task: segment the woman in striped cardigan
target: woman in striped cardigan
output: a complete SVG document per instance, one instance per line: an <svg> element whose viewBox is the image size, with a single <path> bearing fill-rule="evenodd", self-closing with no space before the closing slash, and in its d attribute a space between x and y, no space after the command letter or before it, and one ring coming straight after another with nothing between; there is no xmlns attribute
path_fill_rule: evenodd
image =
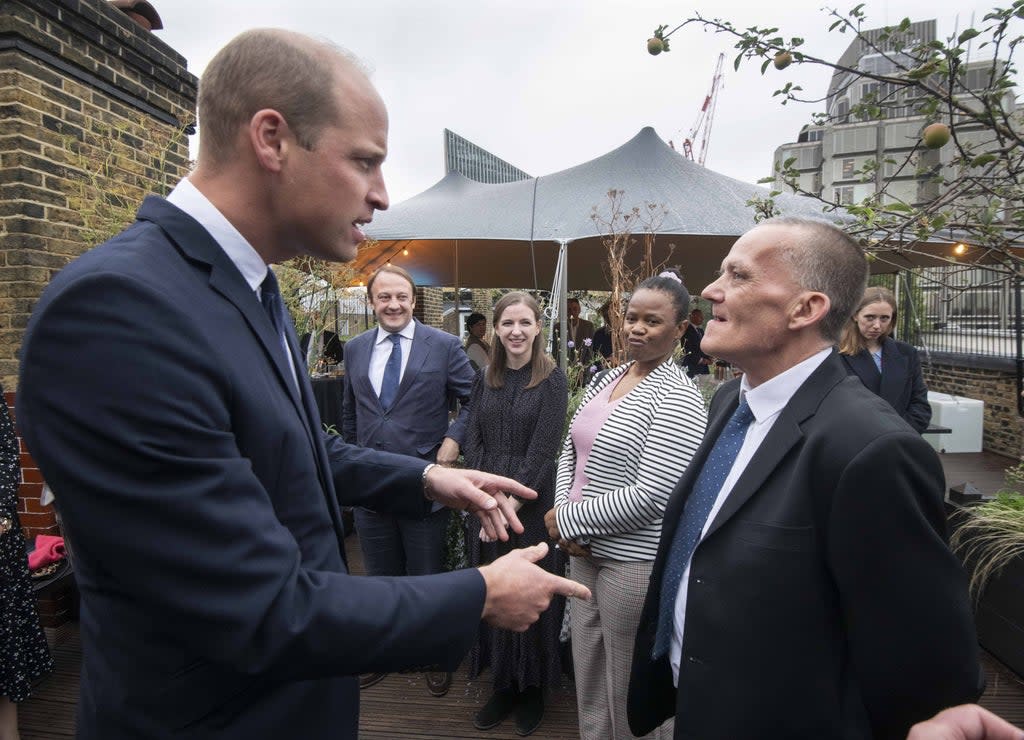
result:
<svg viewBox="0 0 1024 740"><path fill-rule="evenodd" d="M702 438L707 419L702 397L672 356L685 327L690 297L677 274L668 272L642 282L628 304L623 334L633 360L598 377L586 390L563 447L557 470L554 508L545 516L550 535L571 554L570 577L591 588L593 600L572 604L571 628L581 740L631 738L626 717L626 700L634 638L660 536L663 514L671 493ZM669 721L649 737L672 737L672 725Z"/></svg>

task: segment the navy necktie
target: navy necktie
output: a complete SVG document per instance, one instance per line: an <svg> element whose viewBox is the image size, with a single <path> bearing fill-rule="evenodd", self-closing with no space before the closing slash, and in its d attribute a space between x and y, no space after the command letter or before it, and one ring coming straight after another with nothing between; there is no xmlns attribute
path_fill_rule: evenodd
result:
<svg viewBox="0 0 1024 740"><path fill-rule="evenodd" d="M261 291L260 300L274 328L276 334L280 341L284 336L284 329L283 304L277 280L272 270L268 269L267 274L261 285Z"/></svg>
<svg viewBox="0 0 1024 740"><path fill-rule="evenodd" d="M399 333L389 334L393 347L386 363L383 376L379 398L382 408L387 411L393 403L397 394L401 375L402 352Z"/></svg>
<svg viewBox="0 0 1024 740"><path fill-rule="evenodd" d="M748 426L754 418L749 406L744 398L732 415L710 452L686 503L667 558L660 597L659 619L653 655L656 660L668 651L674 627L675 602L684 572L699 541L711 510L741 448Z"/></svg>
<svg viewBox="0 0 1024 740"><path fill-rule="evenodd" d="M261 285L260 297L261 303L271 322L278 340L278 344L287 363L289 351L287 343L285 330L286 324L283 301L276 278L272 270L268 269L267 274Z"/></svg>

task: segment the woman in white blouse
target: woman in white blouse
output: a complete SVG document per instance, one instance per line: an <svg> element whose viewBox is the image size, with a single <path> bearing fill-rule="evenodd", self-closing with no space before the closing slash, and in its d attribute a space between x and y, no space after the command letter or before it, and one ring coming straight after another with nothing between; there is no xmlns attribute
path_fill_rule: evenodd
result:
<svg viewBox="0 0 1024 740"><path fill-rule="evenodd" d="M626 701L634 638L660 536L662 519L670 495L703 437L706 421L704 402L696 388L672 357L685 328L690 298L677 273L666 272L642 282L629 301L622 335L632 361L599 376L586 390L563 447L557 470L554 508L545 516L550 535L571 554L570 577L592 589L593 600L572 604L571 629L581 740L614 740L632 738L626 716ZM671 720L647 737L672 737Z"/></svg>

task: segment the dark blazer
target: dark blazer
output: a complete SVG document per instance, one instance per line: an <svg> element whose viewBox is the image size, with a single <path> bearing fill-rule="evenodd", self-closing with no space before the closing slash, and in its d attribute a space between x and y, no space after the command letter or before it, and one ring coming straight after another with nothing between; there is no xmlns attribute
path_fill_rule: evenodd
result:
<svg viewBox="0 0 1024 740"><path fill-rule="evenodd" d="M690 377L700 374L710 374L710 364L700 364L702 359L710 360L711 356L701 352L700 345L705 330L688 323L680 342L683 352L682 364Z"/></svg>
<svg viewBox="0 0 1024 740"><path fill-rule="evenodd" d="M416 321L410 356L391 410L384 412L370 380L369 368L377 333L376 327L360 334L346 343L346 378L344 394L342 436L348 442L376 449L412 455L431 460L446 435L462 445L469 411L468 403L475 375L466 353L455 336ZM453 400L462 404L457 418L449 427L448 412Z"/></svg>
<svg viewBox="0 0 1024 740"><path fill-rule="evenodd" d="M25 440L56 496L80 587L83 654L77 736L84 740L119 738L357 738L358 674L440 662L453 670L473 642L484 601L483 579L471 570L418 579L374 579L347 575L338 503L367 504L423 516L430 509L421 491L422 462L354 447L322 434L308 379L298 363L298 390L261 303L228 257L195 220L160 198L147 198L133 227L64 268L44 292L29 323L22 351L18 417ZM297 358L297 340L289 326L291 347Z"/></svg>
<svg viewBox="0 0 1024 740"><path fill-rule="evenodd" d="M628 704L629 723L635 735L644 735L675 714L675 737L705 740L747 738L905 738L910 726L943 708L976 699L984 685L964 573L957 558L948 550L943 499L943 472L936 453L883 402L848 375L835 352L806 381L782 411L695 551L691 565L678 692L673 686L668 656L651 660L665 560L684 505L710 449L738 404L739 378L724 385L712 401L707 435L671 497L636 641Z"/></svg>
<svg viewBox="0 0 1024 740"><path fill-rule="evenodd" d="M923 432L928 426L932 415L917 349L906 343L887 337L882 341L882 373L879 372L869 352L865 349L854 355L841 355L849 374L857 376L868 389L885 400L918 432Z"/></svg>

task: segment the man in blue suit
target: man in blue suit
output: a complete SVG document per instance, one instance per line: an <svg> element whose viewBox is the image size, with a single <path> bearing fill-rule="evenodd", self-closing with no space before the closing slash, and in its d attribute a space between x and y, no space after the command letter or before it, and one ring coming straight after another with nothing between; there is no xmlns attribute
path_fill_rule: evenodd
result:
<svg viewBox="0 0 1024 740"><path fill-rule="evenodd" d="M479 619L520 631L537 618L555 592L587 597L582 588L535 567L543 546L514 552L489 566L417 579L354 578L346 570L338 501L425 515L434 501L477 512L489 532L504 536L503 515L520 528L504 492L534 495L508 479L424 464L422 460L353 447L323 434L291 323L284 317L269 264L302 254L332 260L351 260L363 236L359 227L389 203L380 170L387 148L387 115L381 99L356 64L334 47L288 31L264 30L243 33L214 57L201 80L199 112L203 130L197 169L165 199L147 198L135 224L57 274L36 305L22 347L18 418L24 438L57 497L81 592L82 675L77 728L78 738L351 739L358 737L358 673L438 663L454 667L474 640Z"/></svg>
<svg viewBox="0 0 1024 740"><path fill-rule="evenodd" d="M411 275L400 267L385 265L369 278L366 291L379 325L348 341L344 392L342 434L345 441L365 447L404 454L445 465L456 462L463 438L474 374L466 354L456 337L414 320L415 286ZM450 511L437 503L429 517L410 517L366 507L357 507L354 515L367 573L374 576L426 575L442 572L445 536ZM451 672L430 670L426 674L427 689L435 696L443 696L451 686ZM379 672L361 678L364 689L384 677ZM457 419L449 427L449 409L454 401L461 405Z"/></svg>

